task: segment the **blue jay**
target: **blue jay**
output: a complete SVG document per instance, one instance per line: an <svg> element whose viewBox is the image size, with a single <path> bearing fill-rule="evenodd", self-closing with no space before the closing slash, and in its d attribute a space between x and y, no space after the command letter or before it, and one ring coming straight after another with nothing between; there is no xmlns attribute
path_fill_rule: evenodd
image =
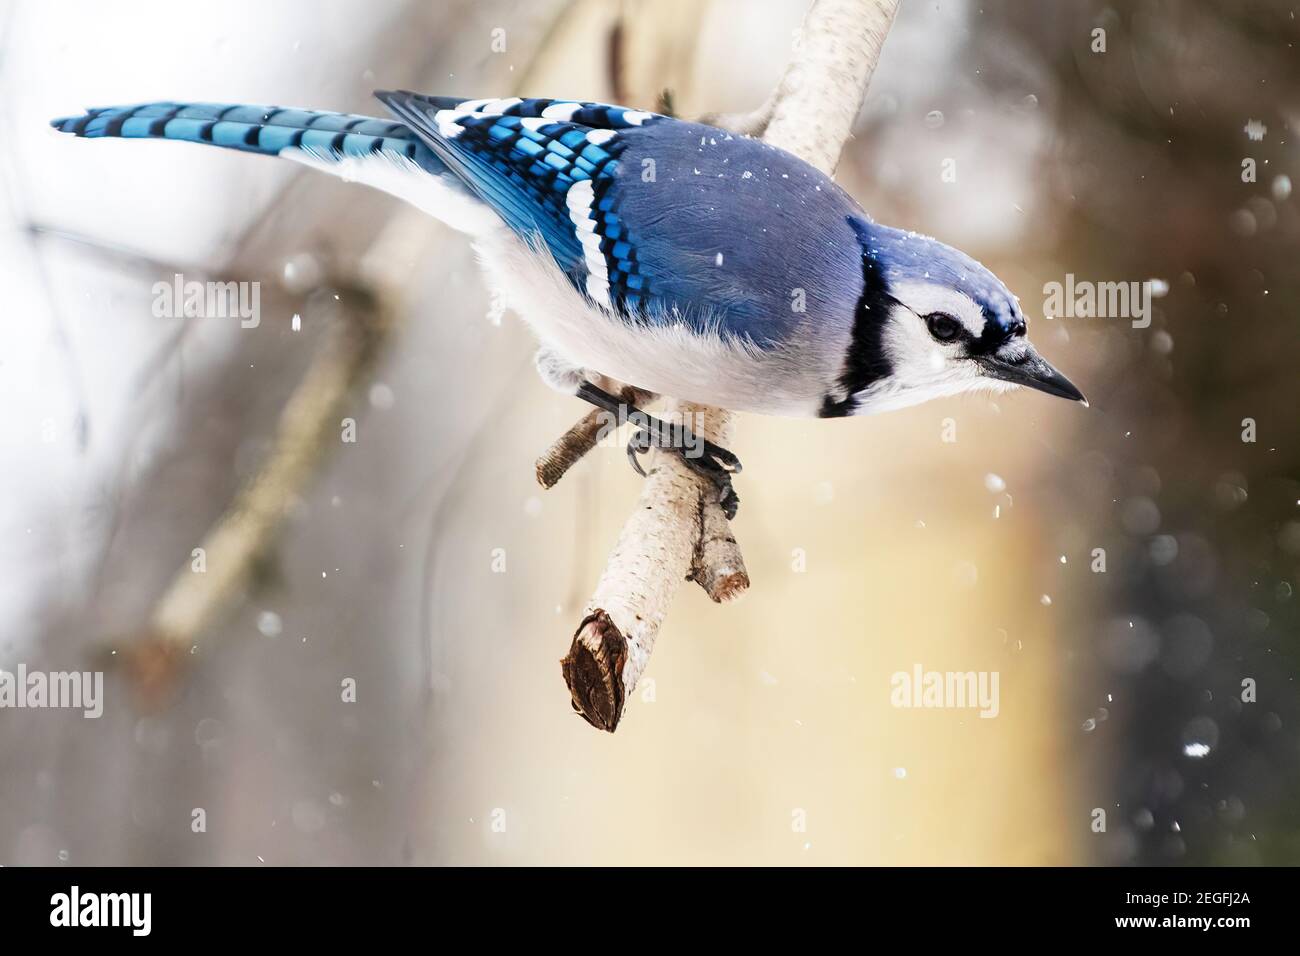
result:
<svg viewBox="0 0 1300 956"><path fill-rule="evenodd" d="M541 339L537 368L549 385L639 424L628 454L653 446L698 449L686 463L715 482L729 518L737 507L729 476L740 464L729 451L650 418L590 382L597 372L641 390L735 410L787 416L837 417L890 410L972 390L1001 391L1023 386L1087 404L1083 394L1032 348L1018 301L992 273L968 256L929 237L877 224L827 176L779 148L713 127L619 106L560 99L467 99L378 91L396 121L340 113L245 105L162 103L92 110L51 124L75 136L173 139L279 156L387 191L471 236L489 280Z"/></svg>

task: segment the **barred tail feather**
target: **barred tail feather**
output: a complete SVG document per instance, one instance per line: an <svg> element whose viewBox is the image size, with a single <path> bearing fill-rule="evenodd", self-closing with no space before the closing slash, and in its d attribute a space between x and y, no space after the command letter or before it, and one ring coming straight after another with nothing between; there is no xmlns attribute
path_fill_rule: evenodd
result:
<svg viewBox="0 0 1300 956"><path fill-rule="evenodd" d="M389 192L461 230L477 234L496 225L500 221L468 192L405 123L345 113L251 105L159 102L132 106L91 109L83 115L52 120L50 125L62 132L85 138L169 139L282 157Z"/></svg>
<svg viewBox="0 0 1300 956"><path fill-rule="evenodd" d="M50 124L59 130L83 137L160 138L207 144L275 156L288 147L332 150L343 155L363 156L382 151L398 154L437 173L444 167L403 123L350 114L250 105L163 102L132 106L92 109L82 116L55 120Z"/></svg>

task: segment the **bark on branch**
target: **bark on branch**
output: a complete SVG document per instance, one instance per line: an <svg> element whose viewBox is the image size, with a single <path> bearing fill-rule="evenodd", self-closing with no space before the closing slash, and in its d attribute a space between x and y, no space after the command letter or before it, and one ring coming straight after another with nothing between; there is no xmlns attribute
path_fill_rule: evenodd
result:
<svg viewBox="0 0 1300 956"><path fill-rule="evenodd" d="M575 710L597 729L616 731L626 701L644 671L664 617L682 580L695 579L715 601L731 600L748 587L749 580L738 546L709 486L683 465L677 456L656 451L634 512L624 526L561 666ZM764 141L793 153L831 175L861 104L897 7L897 0L816 0L805 20L794 55L778 88L760 109L744 116L713 117L711 121L743 133L762 132ZM732 416L727 410L670 401L669 412L701 413L703 437L727 447L732 433Z"/></svg>
<svg viewBox="0 0 1300 956"><path fill-rule="evenodd" d="M536 461L536 479L546 490L554 487L570 468L595 447L609 423L609 416L594 408L571 427ZM592 383L610 393L619 397L623 403L640 407L653 397L633 387L621 385L606 376L592 376Z"/></svg>

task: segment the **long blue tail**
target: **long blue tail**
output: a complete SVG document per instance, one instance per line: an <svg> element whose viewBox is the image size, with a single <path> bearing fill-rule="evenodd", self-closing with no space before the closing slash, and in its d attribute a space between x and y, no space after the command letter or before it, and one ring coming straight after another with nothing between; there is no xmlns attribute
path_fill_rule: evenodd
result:
<svg viewBox="0 0 1300 956"><path fill-rule="evenodd" d="M287 149L299 148L342 157L364 157L384 152L405 157L437 175L446 172L445 166L418 139L412 130L402 123L353 114L250 105L160 102L131 106L92 109L80 116L51 120L53 128L82 137L160 138L198 143L275 156Z"/></svg>

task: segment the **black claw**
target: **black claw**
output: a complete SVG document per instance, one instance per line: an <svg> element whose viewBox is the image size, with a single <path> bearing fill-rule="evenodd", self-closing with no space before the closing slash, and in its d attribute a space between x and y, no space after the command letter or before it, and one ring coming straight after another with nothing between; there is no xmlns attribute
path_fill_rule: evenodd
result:
<svg viewBox="0 0 1300 956"><path fill-rule="evenodd" d="M649 451L651 447L648 436L645 432L637 430L630 438L626 447L627 456L633 470L641 477L646 477L646 473L641 464L638 456Z"/></svg>
<svg viewBox="0 0 1300 956"><path fill-rule="evenodd" d="M629 462L638 475L645 477L646 473L641 466L638 456L654 448L677 453L689 468L710 481L717 490L719 504L728 520L733 519L738 509L739 499L732 485L731 476L742 471L741 462L732 452L705 439L698 438L683 425L669 425L640 411L588 382L582 382L577 392L578 396L599 408L616 415L620 426L634 413L638 416L637 426L626 447ZM696 456L687 453L698 449Z"/></svg>
<svg viewBox="0 0 1300 956"><path fill-rule="evenodd" d="M738 509L739 500L732 483L731 476L738 469L729 469L722 463L714 460L712 456L706 457L692 458L683 454L682 458L686 466L711 482L717 491L718 502L728 520L733 519Z"/></svg>
<svg viewBox="0 0 1300 956"><path fill-rule="evenodd" d="M738 511L739 500L738 496L728 482L728 486L720 499L720 505L726 518L730 521L734 519Z"/></svg>
<svg viewBox="0 0 1300 956"><path fill-rule="evenodd" d="M730 451L704 439L702 443L705 454L714 459L719 468L731 474L737 474L744 470L740 460Z"/></svg>

